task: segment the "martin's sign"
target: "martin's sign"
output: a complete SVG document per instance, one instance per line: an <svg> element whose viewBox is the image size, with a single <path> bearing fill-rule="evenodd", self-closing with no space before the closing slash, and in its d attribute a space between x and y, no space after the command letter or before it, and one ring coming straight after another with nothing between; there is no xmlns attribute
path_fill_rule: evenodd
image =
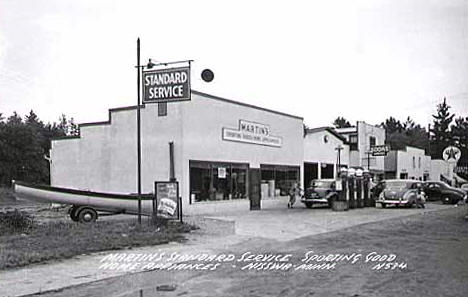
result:
<svg viewBox="0 0 468 297"><path fill-rule="evenodd" d="M277 147L282 147L282 138L277 136L273 136L270 134L270 130L269 126L263 124L241 120L239 120L239 129L222 128L222 139L224 140L240 142Z"/></svg>
<svg viewBox="0 0 468 297"><path fill-rule="evenodd" d="M370 152L372 153L372 156L386 156L389 151L390 151L390 147L387 145L375 145L370 148Z"/></svg>
<svg viewBox="0 0 468 297"><path fill-rule="evenodd" d="M190 100L190 67L181 67L177 68L163 69L143 72L143 103L168 102L173 101Z"/></svg>

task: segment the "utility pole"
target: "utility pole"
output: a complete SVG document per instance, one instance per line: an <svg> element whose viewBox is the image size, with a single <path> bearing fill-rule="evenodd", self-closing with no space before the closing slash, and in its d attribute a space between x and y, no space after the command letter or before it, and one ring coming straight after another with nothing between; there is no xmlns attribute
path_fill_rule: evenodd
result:
<svg viewBox="0 0 468 297"><path fill-rule="evenodd" d="M137 67L136 65L137 71L137 110L137 184L138 206L138 224L141 225L141 131L140 108L140 82L141 78L140 77L141 73L140 58L140 37L137 40Z"/></svg>

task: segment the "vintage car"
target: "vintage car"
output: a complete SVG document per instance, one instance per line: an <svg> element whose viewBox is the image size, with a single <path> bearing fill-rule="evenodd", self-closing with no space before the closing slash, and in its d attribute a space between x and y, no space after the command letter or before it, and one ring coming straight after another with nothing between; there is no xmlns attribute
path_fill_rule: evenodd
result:
<svg viewBox="0 0 468 297"><path fill-rule="evenodd" d="M467 194L468 194L468 183L463 184L460 188L462 190Z"/></svg>
<svg viewBox="0 0 468 297"><path fill-rule="evenodd" d="M419 202L420 204L424 204L425 200L424 193L422 190L423 186L422 182L415 180L386 180L385 187L378 197L375 203L380 203L383 209L388 205L394 205L397 207L401 205L407 207L411 207Z"/></svg>
<svg viewBox="0 0 468 297"><path fill-rule="evenodd" d="M340 196L336 190L336 184L334 179L315 179L317 180L312 180L310 185L305 191L304 195L301 199L301 202L305 204L307 208L312 208L314 204L328 204L328 206L331 206L333 200L338 198Z"/></svg>
<svg viewBox="0 0 468 297"><path fill-rule="evenodd" d="M466 199L467 194L461 189L456 188L450 186L444 182L438 181L430 181L425 183L424 190L429 200L434 201L441 201L445 204L455 204Z"/></svg>

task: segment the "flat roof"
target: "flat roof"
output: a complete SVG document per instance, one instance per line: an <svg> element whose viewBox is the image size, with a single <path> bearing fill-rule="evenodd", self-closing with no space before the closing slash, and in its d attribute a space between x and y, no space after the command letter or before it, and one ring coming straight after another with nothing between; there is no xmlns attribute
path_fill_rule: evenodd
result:
<svg viewBox="0 0 468 297"><path fill-rule="evenodd" d="M242 106L256 109L280 115L289 117L300 120L304 119L301 117L285 113L257 106L245 103L224 98L212 95L191 89L191 93L197 95L216 100L225 102ZM111 123L111 113L114 112L126 110L132 110L137 108L136 104L131 106L113 108L109 109L108 121L91 122L83 123L79 124L79 127L84 127L98 125L107 125ZM143 103L140 108L144 108L145 106Z"/></svg>

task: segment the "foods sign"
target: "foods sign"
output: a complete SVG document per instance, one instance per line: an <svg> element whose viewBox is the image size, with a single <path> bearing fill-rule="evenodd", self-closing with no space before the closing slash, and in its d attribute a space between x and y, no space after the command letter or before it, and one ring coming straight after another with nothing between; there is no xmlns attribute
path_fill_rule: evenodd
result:
<svg viewBox="0 0 468 297"><path fill-rule="evenodd" d="M160 69L162 70L147 71L143 72L143 103L166 102L171 101L190 100L190 67L178 67L180 68Z"/></svg>
<svg viewBox="0 0 468 297"><path fill-rule="evenodd" d="M372 156L386 156L389 151L390 151L390 147L387 145L375 145L370 148L370 152L372 153Z"/></svg>
<svg viewBox="0 0 468 297"><path fill-rule="evenodd" d="M270 130L269 126L263 124L241 120L239 120L239 129L223 128L222 131L222 139L224 140L240 142L277 147L282 147L282 138L280 137L270 135Z"/></svg>

